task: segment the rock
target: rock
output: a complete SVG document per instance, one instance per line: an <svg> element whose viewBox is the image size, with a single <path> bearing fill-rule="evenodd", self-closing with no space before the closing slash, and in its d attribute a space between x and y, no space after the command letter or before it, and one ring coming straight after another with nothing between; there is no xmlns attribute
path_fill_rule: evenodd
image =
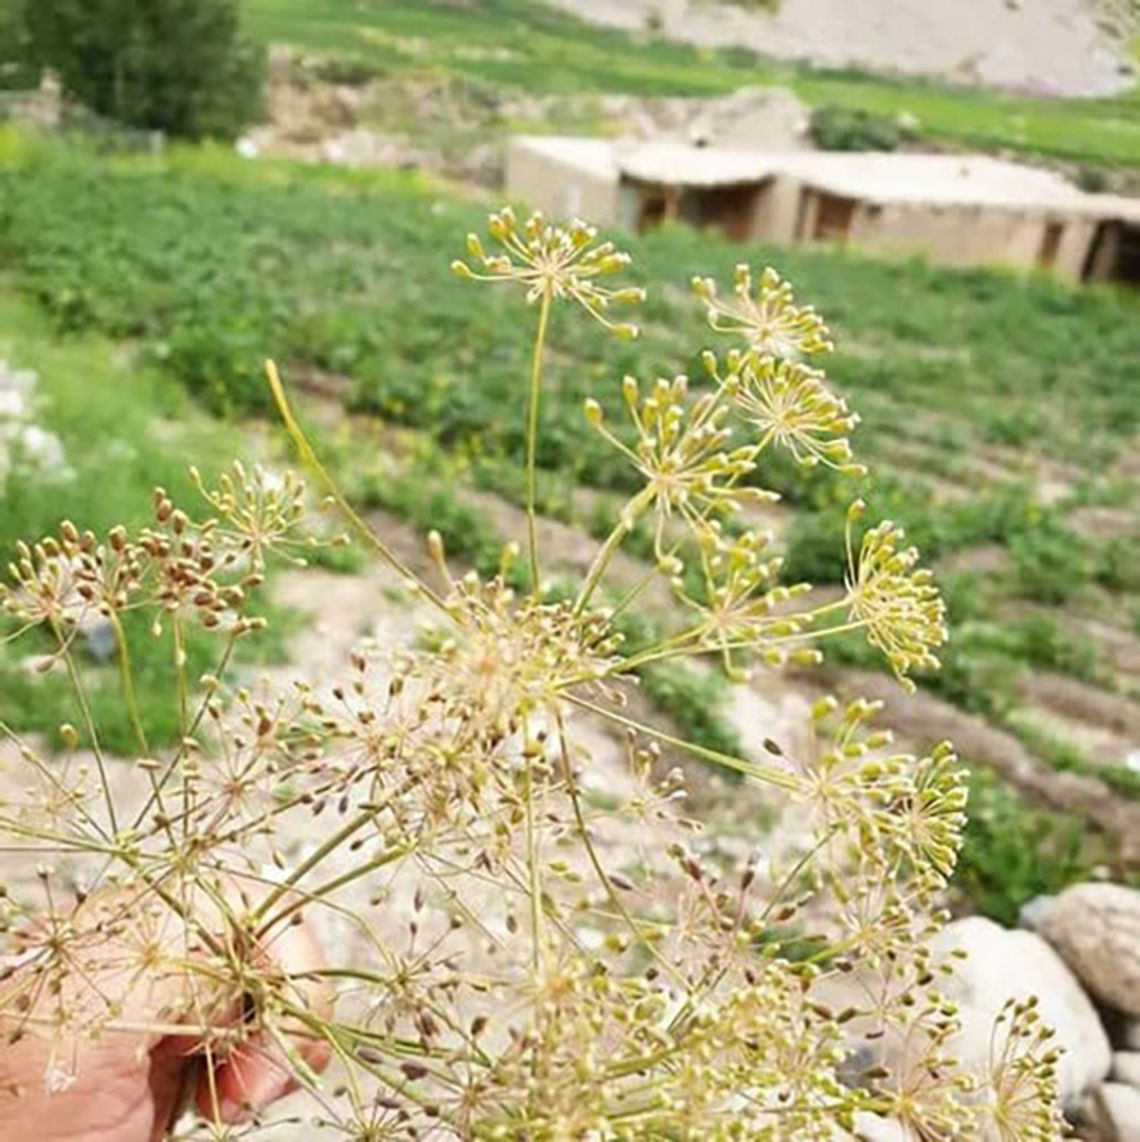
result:
<svg viewBox="0 0 1140 1142"><path fill-rule="evenodd" d="M1049 909L1054 897L1046 895L1042 895L1032 898L1020 907L1018 917L1018 926L1032 931L1037 931Z"/></svg>
<svg viewBox="0 0 1140 1142"><path fill-rule="evenodd" d="M1085 883L1070 887L1052 899L1038 923L1038 931L1049 941L1095 999L1129 1016L1140 1016L1140 891L1109 883Z"/></svg>
<svg viewBox="0 0 1140 1142"><path fill-rule="evenodd" d="M807 131L810 115L806 106L789 90L776 87L745 88L710 104L699 127L706 141L725 146L750 147L764 150L784 152L811 149Z"/></svg>
<svg viewBox="0 0 1140 1142"><path fill-rule="evenodd" d="M1066 1051L1059 1064L1060 1095L1065 1105L1072 1105L1084 1091L1105 1079L1112 1061L1110 1042L1094 1007L1062 960L1044 940L1032 932L1007 931L986 918L972 917L952 922L934 941L935 954L944 956L954 948L965 950L968 957L948 982L947 991L959 1004L962 1029L949 1046L968 1068L984 1067L988 1058L993 1021L1007 1000L1037 995L1043 1021L1054 1028L1056 1044Z"/></svg>
<svg viewBox="0 0 1140 1142"><path fill-rule="evenodd" d="M100 618L86 623L82 628L84 650L95 662L108 662L116 655L117 643L113 625L108 619Z"/></svg>
<svg viewBox="0 0 1140 1142"><path fill-rule="evenodd" d="M862 1142L911 1142L912 1136L903 1125L894 1120L866 1112L859 1112L855 1114L854 1129L854 1136Z"/></svg>
<svg viewBox="0 0 1140 1142"><path fill-rule="evenodd" d="M1120 1032L1119 1043L1125 1049L1131 1051L1140 1051L1140 1019L1125 1020Z"/></svg>
<svg viewBox="0 0 1140 1142"><path fill-rule="evenodd" d="M1113 1056L1111 1077L1114 1081L1131 1085L1140 1088L1140 1051L1116 1051Z"/></svg>
<svg viewBox="0 0 1140 1142"><path fill-rule="evenodd" d="M1112 1082L1104 1084L1097 1093L1098 1100L1104 1116L1108 1121L1115 1132L1117 1142L1140 1142L1140 1090L1130 1085Z"/></svg>

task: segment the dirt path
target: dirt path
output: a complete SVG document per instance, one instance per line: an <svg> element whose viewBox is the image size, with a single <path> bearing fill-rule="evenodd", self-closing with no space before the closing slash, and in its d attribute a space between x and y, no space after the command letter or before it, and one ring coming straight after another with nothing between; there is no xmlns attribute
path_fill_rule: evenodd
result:
<svg viewBox="0 0 1140 1142"><path fill-rule="evenodd" d="M1140 861L1140 802L1128 801L1097 778L1054 770L1033 755L1016 737L923 691L909 697L901 695L890 679L880 674L850 671L834 678L838 692L854 697L859 694L888 703L885 719L902 737L921 746L946 737L953 742L960 756L968 763L982 763L1035 800L1058 811L1080 813L1119 842L1122 859L1131 862Z"/></svg>

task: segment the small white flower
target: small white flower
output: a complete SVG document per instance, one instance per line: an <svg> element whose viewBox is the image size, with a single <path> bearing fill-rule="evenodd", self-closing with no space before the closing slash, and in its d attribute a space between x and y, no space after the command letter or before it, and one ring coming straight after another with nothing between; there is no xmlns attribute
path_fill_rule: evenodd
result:
<svg viewBox="0 0 1140 1142"><path fill-rule="evenodd" d="M25 414L26 410L25 394L18 389L11 388L0 388L0 417L6 417L14 419L22 418Z"/></svg>
<svg viewBox="0 0 1140 1142"><path fill-rule="evenodd" d="M19 449L21 457L24 462L55 471L61 470L67 466L62 444L57 436L35 425L26 425L19 435Z"/></svg>
<svg viewBox="0 0 1140 1142"><path fill-rule="evenodd" d="M46 1068L44 1076L44 1086L46 1094L53 1096L68 1092L75 1084L78 1078L74 1072L53 1061Z"/></svg>

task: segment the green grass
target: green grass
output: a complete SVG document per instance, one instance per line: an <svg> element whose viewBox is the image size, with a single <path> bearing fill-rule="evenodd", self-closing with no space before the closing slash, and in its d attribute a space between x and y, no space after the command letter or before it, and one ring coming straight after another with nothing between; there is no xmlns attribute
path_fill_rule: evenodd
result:
<svg viewBox="0 0 1140 1142"><path fill-rule="evenodd" d="M179 503L193 507L198 498L187 476L187 465L195 461L206 474L248 451L248 440L238 428L219 423L195 404L184 389L155 369L137 366L129 350L88 331L62 339L40 308L0 285L0 357L16 367L34 370L38 377L35 422L60 437L73 475L59 480L47 474L22 472L7 481L0 496L0 546L6 563L18 538L33 540L54 531L64 518L102 534L118 522L135 529L151 522L151 490L163 485ZM53 649L46 638L25 637L15 642L0 642L0 720L19 732L39 732L53 738L61 723L83 724L61 664L44 677L37 674L32 663ZM178 713L173 697L174 655L169 626L162 636L152 634L148 617L129 616L128 630L144 729L152 743L167 741L177 735ZM98 663L79 640L77 658L105 749L124 753L136 747L115 665ZM243 642L236 669L280 658L291 625L287 615L276 613L268 632ZM214 665L221 645L218 637L193 629L187 645L191 677Z"/></svg>
<svg viewBox="0 0 1140 1142"><path fill-rule="evenodd" d="M144 479L177 487L182 459L229 451L237 438L201 410L242 412L266 407L261 360L274 354L295 380L312 366L347 375L355 408L415 430L432 453L515 499L520 490L504 477L521 452L524 392L533 324L516 291L455 281L447 266L467 230L483 226L482 208L442 195L420 176L401 172L355 173L266 161L247 163L220 149L177 150L165 158L108 158L0 134L0 251L12 289L20 292L17 344L29 365L58 360L53 426L91 470L78 499L67 489L16 491L4 505L6 535L34 532L63 512L104 524L145 503ZM615 426L624 423L619 377L702 373L694 354L710 340L701 313L684 289L692 274L710 272L724 280L740 257L773 262L833 323L839 350L828 369L863 417L854 444L880 474L863 483L800 470L774 455L757 476L797 507L788 550L788 576L839 582L845 506L856 493L867 496L874 516L898 518L930 557L989 542L1007 545L1007 569L978 581L967 575L949 583L957 636L946 652L946 671L930 683L960 705L1001 721L1014 708L1019 672L1040 666L1099 681L1104 669L1093 648L1062 639L1055 625L1005 619L1006 604L1020 597L1077 606L1094 582L1127 595L1130 547L1111 553L1067 528L1060 510L1039 505L1027 470L1045 462L1073 467L1074 500L1134 506L1136 489L1108 470L1140 432L1140 328L1135 297L988 270L954 270L819 251L749 249L689 230L667 229L629 242L638 279L653 287L639 343L608 341L581 313L559 311L550 331L552 361L542 405L541 487L546 506L567 514L566 490L585 482L617 498L637 485L635 472L586 423L580 408L587 395L601 401ZM436 481L416 478L371 489L370 496L422 527L442 526L452 552L491 571L497 563L501 539ZM1003 479L976 464L986 455L1009 468ZM835 653L866 664L867 653L840 645ZM178 423L174 444L154 428ZM663 678L658 689L667 697L676 680Z"/></svg>
<svg viewBox="0 0 1140 1142"><path fill-rule="evenodd" d="M196 463L204 473L226 464L249 447L240 429L220 424L204 412L183 388L154 368L139 367L128 346L119 346L90 330L60 339L57 326L28 298L18 296L0 280L0 360L37 374L34 422L59 436L73 477L59 480L45 476L10 480L0 499L0 552L5 562L12 557L12 543L15 537L37 537L54 529L64 517L102 533L118 522L135 528L151 521L151 490L163 485L179 503L193 504L198 498L186 474L189 463Z"/></svg>
<svg viewBox="0 0 1140 1142"><path fill-rule="evenodd" d="M969 820L954 880L955 887L966 895L974 909L1007 926L1016 926L1021 908L1038 895L1057 893L1070 884L1089 879L1096 867L1110 858L1110 847L1103 837L1090 833L1086 822L1074 814L1048 812L1031 806L986 769L974 772L970 784Z"/></svg>
<svg viewBox="0 0 1140 1142"><path fill-rule="evenodd" d="M1140 165L1140 101L1135 98L1047 100L958 87L920 79L799 68L738 49L708 50L592 26L534 0L422 0L414 5L393 0L245 0L249 31L263 40L350 58L361 69L381 74L428 71L455 74L483 84L506 85L537 93L629 92L644 95L716 95L750 84L784 84L813 106L831 104L895 115L904 111L917 118L921 135L970 147L999 147L1059 156L1096 164Z"/></svg>
<svg viewBox="0 0 1140 1142"><path fill-rule="evenodd" d="M532 332L516 294L454 281L447 268L466 230L484 224L480 208L438 195L420 176L393 172L365 177L273 162L246 163L222 151L177 151L169 160L107 160L46 146L16 154L0 178L0 251L14 283L43 305L57 333L92 331L136 342L143 354L215 408L257 407L266 401L260 361L267 355L349 374L358 407L427 430L442 443L480 453L516 453L521 439L519 409ZM618 377L687 369L697 377L695 354L708 340L699 308L685 297L689 276L706 271L725 279L741 256L774 263L834 324L840 350L828 368L864 416L856 441L862 454L901 473L879 487L884 502L910 507L928 470L966 483L976 454L989 448L993 419L1023 410L1033 418L1033 433L1015 450L1018 464L1045 458L1081 464L1093 481L1140 427L1140 386L1132 366L1140 350L1136 303L1131 297L984 270L960 271L816 251L750 249L689 230L666 230L630 241L638 278L656 287L644 312L645 338L630 345L606 340L576 312L560 312L551 334L558 370L544 405L543 467L570 468L600 486L632 486L633 476L580 417L581 400L594 395L621 421ZM953 524L970 543L1005 527L1010 512L1033 513L1031 502L979 502L980 516ZM784 467L764 474L804 500L840 503L850 490L820 479L806 484ZM923 451L921 464L897 466L900 443Z"/></svg>

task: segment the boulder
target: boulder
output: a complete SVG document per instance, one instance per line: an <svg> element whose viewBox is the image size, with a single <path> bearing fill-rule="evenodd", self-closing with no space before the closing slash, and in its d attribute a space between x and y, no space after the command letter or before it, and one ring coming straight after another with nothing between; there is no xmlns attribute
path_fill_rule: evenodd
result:
<svg viewBox="0 0 1140 1142"><path fill-rule="evenodd" d="M866 1112L859 1112L855 1114L854 1127L854 1137L862 1142L912 1142L912 1136L908 1130L897 1121Z"/></svg>
<svg viewBox="0 0 1140 1142"><path fill-rule="evenodd" d="M1140 1088L1140 1051L1116 1051L1113 1056L1111 1077L1114 1081L1131 1085Z"/></svg>
<svg viewBox="0 0 1140 1142"><path fill-rule="evenodd" d="M1037 996L1042 1019L1054 1029L1055 1043L1065 1050L1059 1065L1060 1094L1065 1105L1073 1105L1083 1092L1106 1078L1112 1061L1111 1046L1095 1008L1061 958L1043 939L1029 931L1006 931L997 924L983 917L971 917L950 923L934 940L935 954L943 956L958 948L968 954L947 983L946 992L959 1003L962 1028L949 1048L973 1071L986 1065L994 1020L1007 1000Z"/></svg>
<svg viewBox="0 0 1140 1142"><path fill-rule="evenodd" d="M1140 1142L1140 1090L1132 1086L1119 1083L1106 1083L1099 1090L1098 1099L1103 1115L1115 1133L1116 1142Z"/></svg>
<svg viewBox="0 0 1140 1142"><path fill-rule="evenodd" d="M1037 931L1054 947L1092 996L1100 1002L1128 1016L1140 1016L1140 891L1109 883L1085 883L1072 886L1050 900L1036 921Z"/></svg>
<svg viewBox="0 0 1140 1142"><path fill-rule="evenodd" d="M1140 1019L1131 1019L1124 1022L1121 1028L1119 1041L1122 1048L1131 1051L1140 1051Z"/></svg>

